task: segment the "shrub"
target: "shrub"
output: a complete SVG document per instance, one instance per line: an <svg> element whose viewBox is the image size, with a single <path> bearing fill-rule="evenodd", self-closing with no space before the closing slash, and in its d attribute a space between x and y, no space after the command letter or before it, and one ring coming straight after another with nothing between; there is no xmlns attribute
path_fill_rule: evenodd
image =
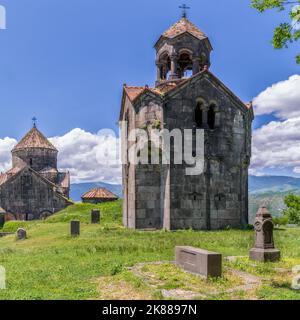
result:
<svg viewBox="0 0 300 320"><path fill-rule="evenodd" d="M285 214L284 216L278 217L273 218L273 221L275 225L285 225L289 223L289 220L287 216Z"/></svg>
<svg viewBox="0 0 300 320"><path fill-rule="evenodd" d="M287 207L287 210L284 211L284 216L287 218L288 222L288 223L295 224L299 224L300 222L300 196L294 195L295 194L291 194L287 196L286 196L284 201Z"/></svg>
<svg viewBox="0 0 300 320"><path fill-rule="evenodd" d="M20 228L28 228L30 222L26 221L9 221L5 223L3 227L2 232L15 232Z"/></svg>

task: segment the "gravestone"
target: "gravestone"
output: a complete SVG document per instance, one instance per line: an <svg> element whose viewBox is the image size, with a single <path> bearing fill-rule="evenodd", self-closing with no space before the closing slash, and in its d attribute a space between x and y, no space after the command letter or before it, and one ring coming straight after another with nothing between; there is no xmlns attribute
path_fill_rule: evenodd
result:
<svg viewBox="0 0 300 320"><path fill-rule="evenodd" d="M70 224L71 232L71 236L79 236L80 234L80 221L78 220L72 220Z"/></svg>
<svg viewBox="0 0 300 320"><path fill-rule="evenodd" d="M21 228L19 228L16 233L16 236L17 240L25 240L27 236L27 233L25 229Z"/></svg>
<svg viewBox="0 0 300 320"><path fill-rule="evenodd" d="M0 228L4 228L3 227L5 223L5 214L4 213L0 211Z"/></svg>
<svg viewBox="0 0 300 320"><path fill-rule="evenodd" d="M220 277L222 274L222 255L217 253L197 248L191 247L176 247L175 253L176 259L176 264L180 266L185 270L194 273L198 274L206 278L211 277Z"/></svg>
<svg viewBox="0 0 300 320"><path fill-rule="evenodd" d="M280 251L275 248L273 234L274 225L273 222L272 217L267 208L263 207L258 210L254 224L255 232L255 246L251 249L250 254L250 259L262 262L269 262L267 261L274 262L280 260Z"/></svg>
<svg viewBox="0 0 300 320"><path fill-rule="evenodd" d="M100 210L93 209L91 212L91 222L92 224L96 224L100 223Z"/></svg>

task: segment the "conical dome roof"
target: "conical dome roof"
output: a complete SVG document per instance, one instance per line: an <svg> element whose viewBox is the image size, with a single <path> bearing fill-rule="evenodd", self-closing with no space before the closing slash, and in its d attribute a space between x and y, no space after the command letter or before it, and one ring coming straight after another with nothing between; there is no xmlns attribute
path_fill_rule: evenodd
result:
<svg viewBox="0 0 300 320"><path fill-rule="evenodd" d="M52 150L57 151L57 150L47 138L34 126L21 140L14 148L12 152L24 149L35 148L39 148L48 149Z"/></svg>
<svg viewBox="0 0 300 320"><path fill-rule="evenodd" d="M170 38L174 38L183 33L187 32L199 39L202 39L207 38L206 34L203 32L189 20L187 18L183 17L166 31L163 33L163 37Z"/></svg>

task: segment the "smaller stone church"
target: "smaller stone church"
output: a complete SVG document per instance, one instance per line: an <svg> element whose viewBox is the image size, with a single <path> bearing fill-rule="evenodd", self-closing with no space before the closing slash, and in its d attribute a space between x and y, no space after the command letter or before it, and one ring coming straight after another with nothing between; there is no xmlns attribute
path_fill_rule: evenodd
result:
<svg viewBox="0 0 300 320"><path fill-rule="evenodd" d="M26 220L43 219L64 208L73 203L69 199L70 181L70 177L69 173L63 172L59 172L57 168L57 159L58 151L42 133L37 128L35 124L33 127L16 146L12 149L12 169L5 173L0 173L0 206L5 210L5 220Z"/></svg>

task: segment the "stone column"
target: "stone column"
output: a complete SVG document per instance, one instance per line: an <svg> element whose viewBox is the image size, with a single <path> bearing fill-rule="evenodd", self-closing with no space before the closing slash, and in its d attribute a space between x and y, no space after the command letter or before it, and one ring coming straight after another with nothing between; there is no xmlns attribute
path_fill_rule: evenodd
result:
<svg viewBox="0 0 300 320"><path fill-rule="evenodd" d="M80 221L76 220L72 220L70 223L70 229L71 227L70 233L71 231L71 236L75 237L80 235Z"/></svg>
<svg viewBox="0 0 300 320"><path fill-rule="evenodd" d="M171 58L171 69L170 80L178 79L177 68L177 61L178 59L176 55L172 55Z"/></svg>
<svg viewBox="0 0 300 320"><path fill-rule="evenodd" d="M162 76L161 71L162 64L158 62L156 62L157 70L157 81L158 81L162 80Z"/></svg>
<svg viewBox="0 0 300 320"><path fill-rule="evenodd" d="M200 72L200 60L202 60L198 57L194 57L193 60L193 75L198 74L196 73Z"/></svg>
<svg viewBox="0 0 300 320"><path fill-rule="evenodd" d="M202 117L203 128L206 129L208 128L208 106L204 106L203 108L202 106L202 112L203 110Z"/></svg>
<svg viewBox="0 0 300 320"><path fill-rule="evenodd" d="M162 201L163 209L162 207L163 217L163 229L168 230L172 229L171 228L171 214L170 209L171 211L170 194L170 165L167 165L163 167L163 178L164 180L162 186L163 190L162 191L163 198L162 196Z"/></svg>

